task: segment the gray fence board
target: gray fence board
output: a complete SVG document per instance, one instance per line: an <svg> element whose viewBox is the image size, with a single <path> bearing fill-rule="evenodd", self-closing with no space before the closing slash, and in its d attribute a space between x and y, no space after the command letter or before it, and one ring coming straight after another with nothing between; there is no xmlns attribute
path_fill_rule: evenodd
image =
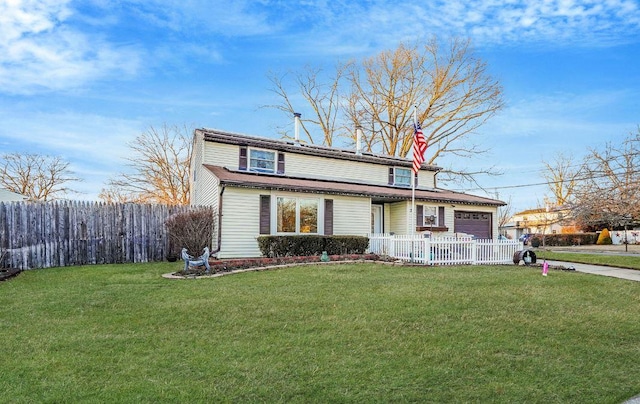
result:
<svg viewBox="0 0 640 404"><path fill-rule="evenodd" d="M169 250L169 242L164 223L173 214L201 209L196 207L141 204L111 204L88 202L58 201L45 203L31 202L22 202L0 203L0 251L7 254L0 264L8 267L24 269L56 267L74 265L163 261Z"/></svg>

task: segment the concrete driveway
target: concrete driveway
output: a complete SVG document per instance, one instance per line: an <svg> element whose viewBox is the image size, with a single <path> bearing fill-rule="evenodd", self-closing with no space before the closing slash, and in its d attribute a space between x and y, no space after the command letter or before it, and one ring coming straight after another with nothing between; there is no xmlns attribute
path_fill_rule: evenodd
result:
<svg viewBox="0 0 640 404"><path fill-rule="evenodd" d="M576 271L586 273L619 278L636 281L640 281L640 270L637 270L621 268L593 265L560 261L555 261L547 260L548 264L554 266L563 266L567 268L574 267Z"/></svg>
<svg viewBox="0 0 640 404"><path fill-rule="evenodd" d="M629 269L605 266L547 260L548 263L555 266L574 267L576 271L586 273L636 281L640 281L640 270ZM588 253L593 254L618 255L636 256L640 257L640 245L630 245L595 245L556 247L547 247L546 250L556 252ZM539 248L537 251L539 263L541 252Z"/></svg>

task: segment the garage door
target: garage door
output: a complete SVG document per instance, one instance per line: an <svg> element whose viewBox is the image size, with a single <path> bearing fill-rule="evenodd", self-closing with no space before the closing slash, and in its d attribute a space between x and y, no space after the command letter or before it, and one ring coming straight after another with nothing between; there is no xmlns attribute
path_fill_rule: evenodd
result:
<svg viewBox="0 0 640 404"><path fill-rule="evenodd" d="M454 231L457 233L465 233L474 235L476 238L485 239L490 239L492 234L491 229L492 225L491 221L492 217L491 213L481 212L462 212L459 211L455 212Z"/></svg>

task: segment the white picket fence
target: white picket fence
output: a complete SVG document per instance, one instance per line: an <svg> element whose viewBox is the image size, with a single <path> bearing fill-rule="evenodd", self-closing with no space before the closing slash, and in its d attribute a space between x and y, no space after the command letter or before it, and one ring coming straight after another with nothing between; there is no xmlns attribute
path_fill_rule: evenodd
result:
<svg viewBox="0 0 640 404"><path fill-rule="evenodd" d="M420 235L369 234L369 251L376 254L389 256L400 260L428 265L455 265L470 264L474 265L485 264L506 264L513 263L514 252L525 249L523 244L516 240L484 240L467 237L442 237L426 238Z"/></svg>

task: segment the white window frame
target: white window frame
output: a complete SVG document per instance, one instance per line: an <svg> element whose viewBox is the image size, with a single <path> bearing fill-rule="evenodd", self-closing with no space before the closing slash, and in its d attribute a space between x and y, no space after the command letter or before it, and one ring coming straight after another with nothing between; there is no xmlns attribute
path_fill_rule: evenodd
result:
<svg viewBox="0 0 640 404"><path fill-rule="evenodd" d="M253 148L249 148L248 151L247 161L247 165L248 171L266 173L275 173L277 169L277 152L270 150ZM262 161L271 162L272 168L263 168L253 165L254 161L258 162ZM268 159L253 157L252 156L254 152L257 153L267 153L271 154L272 158L270 160Z"/></svg>
<svg viewBox="0 0 640 404"><path fill-rule="evenodd" d="M394 185L398 186L407 187L411 187L411 181L413 177L413 172L410 168L406 168L394 167ZM408 171L409 175L408 176L404 175L400 175L398 174L400 170L404 171ZM399 182L398 179L401 178L408 178L408 182Z"/></svg>
<svg viewBox="0 0 640 404"><path fill-rule="evenodd" d="M279 235L315 235L324 234L323 223L324 225L324 205L321 198L313 198L288 195L273 195L274 201L272 215L273 220L272 225L272 229L274 229L274 234ZM285 199L290 199L295 200L295 231L291 232L284 232L278 231L278 202L280 198ZM311 201L315 202L317 211L316 220L316 232L301 232L301 201Z"/></svg>
<svg viewBox="0 0 640 404"><path fill-rule="evenodd" d="M436 206L426 205L422 205L423 212L422 219L422 227L429 226L437 226L438 222L438 207ZM432 216L434 217L433 222L434 223L430 223L430 217Z"/></svg>

